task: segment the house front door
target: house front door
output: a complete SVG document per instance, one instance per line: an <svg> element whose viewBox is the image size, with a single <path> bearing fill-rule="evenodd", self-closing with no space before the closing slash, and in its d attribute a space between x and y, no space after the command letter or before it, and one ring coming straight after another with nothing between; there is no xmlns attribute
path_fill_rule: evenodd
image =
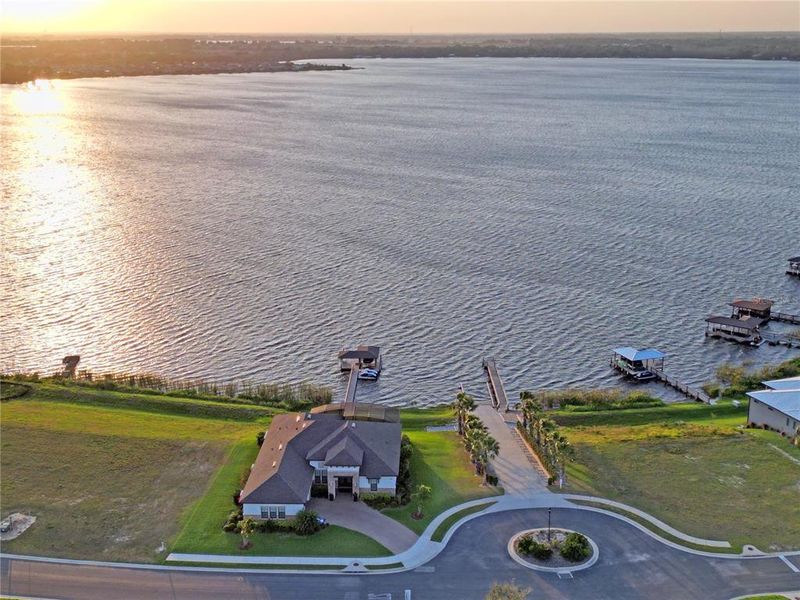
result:
<svg viewBox="0 0 800 600"><path fill-rule="evenodd" d="M353 489L353 476L337 476L337 492L352 493Z"/></svg>

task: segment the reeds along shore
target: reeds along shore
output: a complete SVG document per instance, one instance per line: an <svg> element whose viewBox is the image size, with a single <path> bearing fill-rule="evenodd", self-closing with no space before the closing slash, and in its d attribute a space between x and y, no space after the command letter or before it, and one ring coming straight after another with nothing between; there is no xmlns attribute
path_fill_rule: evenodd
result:
<svg viewBox="0 0 800 600"><path fill-rule="evenodd" d="M29 381L34 382L52 380L79 386L91 387L108 390L127 391L139 393L154 393L185 397L207 398L219 401L232 400L239 402L280 406L289 410L299 410L306 407L324 404L332 401L332 390L328 387L308 382L290 383L256 383L249 381L233 381L223 382L200 379L174 379L150 373L95 372L86 370L79 370L74 378L64 378L60 373L42 377L38 372L2 374L5 380L22 382Z"/></svg>

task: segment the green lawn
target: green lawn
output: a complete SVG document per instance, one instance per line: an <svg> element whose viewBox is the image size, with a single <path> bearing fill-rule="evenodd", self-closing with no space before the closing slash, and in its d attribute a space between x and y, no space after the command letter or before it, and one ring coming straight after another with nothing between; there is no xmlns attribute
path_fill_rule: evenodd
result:
<svg viewBox="0 0 800 600"><path fill-rule="evenodd" d="M3 401L1 415L3 516L16 511L35 515L38 521L19 539L3 544L8 552L92 559L158 562L169 552L238 553L239 537L220 530L225 517L234 508L232 497L257 453L256 434L265 429L276 410L247 403L225 402L105 390L48 382L31 384L32 390L23 397ZM441 511L467 500L497 494L499 490L481 485L455 432L426 432L424 427L453 421L448 408L402 411L403 425L414 446L412 466L414 484L425 483L433 488L433 496L425 507L425 518L419 521L411 519L412 506L392 509L389 514L419 532ZM307 539L293 534L256 534L247 555L380 556L391 554L385 547L355 531L331 527ZM164 542L167 551L158 551Z"/></svg>
<svg viewBox="0 0 800 600"><path fill-rule="evenodd" d="M239 535L222 531L221 527L228 514L235 509L231 496L242 487L244 476L255 459L259 449L254 440L246 439L233 445L223 467L219 469L202 498L183 516L181 531L172 548L171 552L279 556L385 556L392 553L379 543L360 533L335 526L331 526L312 536L304 537L289 533L256 533L251 537L252 546L246 551L239 550L241 539Z"/></svg>
<svg viewBox="0 0 800 600"><path fill-rule="evenodd" d="M800 451L775 433L742 429L746 419L746 406L735 407L728 402L715 406L696 404L679 404L661 408L587 413L555 414L576 451L576 461L568 467L568 482L564 492L596 495L621 501L646 511L686 533L704 538L729 540L735 547L750 542L765 551L800 547L800 466L775 448L800 459Z"/></svg>
<svg viewBox="0 0 800 600"><path fill-rule="evenodd" d="M74 558L157 562L165 553L157 551L163 541L167 543L179 532L179 516L196 500L224 459L228 449L235 440L249 439L254 447L256 434L267 426L271 411L243 416L236 406L204 407L201 402L151 395L137 395L47 384L33 384L31 392L20 398L2 402L1 422L2 516L18 511L37 516L37 522L19 538L3 544L4 550L15 553L64 556ZM226 419L202 416L207 408Z"/></svg>
<svg viewBox="0 0 800 600"><path fill-rule="evenodd" d="M478 477L457 433L453 432L425 432L426 426L446 424L453 421L452 411L448 408L437 408L428 410L409 410L401 412L403 431L411 440L413 447L411 462L412 488L424 483L432 488L431 498L424 504L424 517L418 520L411 517L416 508L413 503L400 507L384 509L384 513L404 524L417 533L422 533L427 525L439 514L451 507L469 500L501 494L501 489L482 484L482 478Z"/></svg>
<svg viewBox="0 0 800 600"><path fill-rule="evenodd" d="M449 530L456 522L465 517L475 513L480 512L496 503L492 501L467 508L458 511L443 520L433 533L431 537L432 541L441 542Z"/></svg>

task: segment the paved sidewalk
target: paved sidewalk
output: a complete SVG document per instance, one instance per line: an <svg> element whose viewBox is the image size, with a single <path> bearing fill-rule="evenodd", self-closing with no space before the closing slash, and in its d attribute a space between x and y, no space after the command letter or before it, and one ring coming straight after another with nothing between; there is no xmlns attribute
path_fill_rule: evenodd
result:
<svg viewBox="0 0 800 600"><path fill-rule="evenodd" d="M527 452L514 429L516 421L516 417L514 413L497 412L489 403L480 403L474 412L487 427L490 433L498 442L500 446L499 456L493 461L494 468L506 495L514 497L528 497L548 491L546 480L531 462Z"/></svg>
<svg viewBox="0 0 800 600"><path fill-rule="evenodd" d="M333 524L360 532L374 539L396 554L400 554L413 546L419 537L404 525L361 502L354 502L350 495L343 495L332 501L321 498L312 498L307 507L313 510Z"/></svg>

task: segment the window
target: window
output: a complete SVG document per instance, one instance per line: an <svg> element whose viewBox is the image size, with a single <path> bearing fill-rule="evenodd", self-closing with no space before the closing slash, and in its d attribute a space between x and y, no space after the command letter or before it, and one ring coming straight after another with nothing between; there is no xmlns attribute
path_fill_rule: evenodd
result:
<svg viewBox="0 0 800 600"><path fill-rule="evenodd" d="M314 474L314 484L327 484L328 480L327 475L327 469L315 469Z"/></svg>
<svg viewBox="0 0 800 600"><path fill-rule="evenodd" d="M370 491L374 492L378 490L378 485L379 479L375 478L371 478L369 479Z"/></svg>
<svg viewBox="0 0 800 600"><path fill-rule="evenodd" d="M286 518L285 506L270 506L262 505L260 510L261 512L261 518L268 519L282 519Z"/></svg>

